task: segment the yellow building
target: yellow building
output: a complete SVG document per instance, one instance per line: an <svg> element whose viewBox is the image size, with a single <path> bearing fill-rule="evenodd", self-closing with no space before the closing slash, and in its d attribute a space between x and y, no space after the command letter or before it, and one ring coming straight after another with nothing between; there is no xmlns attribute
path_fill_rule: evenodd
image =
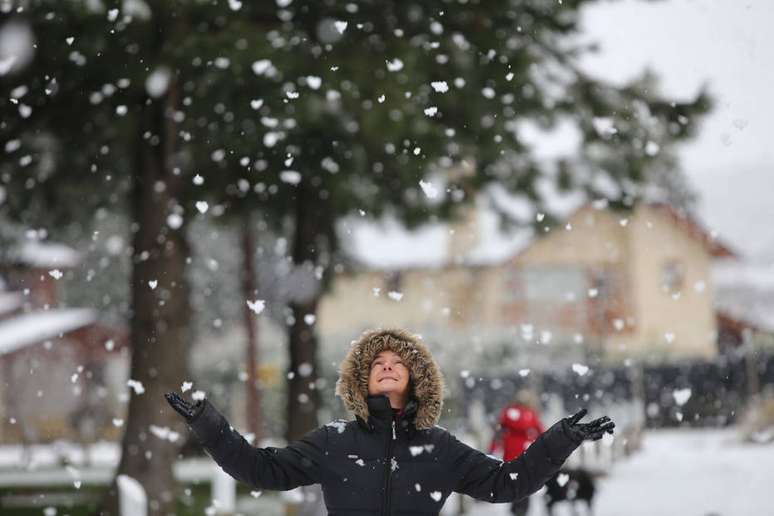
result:
<svg viewBox="0 0 774 516"><path fill-rule="evenodd" d="M361 329L377 326L403 326L422 335L446 363L463 362L489 349L494 343L520 353L520 359L507 365L541 366L543 361L571 361L586 358L591 353L612 362L627 357L657 360L684 358L709 358L717 354L717 326L710 269L714 259L733 257L733 253L694 222L667 205L643 204L625 214L589 204L575 211L564 224L543 232L538 239L530 229L514 233L496 253L482 253L482 221L472 216L481 211L473 208L461 225L437 230L451 234L444 241L435 234L424 235L433 247L445 246L443 257L421 263L387 266L338 275L321 304L317 326L324 346L353 338ZM421 252L405 242L398 244L407 257Z"/></svg>

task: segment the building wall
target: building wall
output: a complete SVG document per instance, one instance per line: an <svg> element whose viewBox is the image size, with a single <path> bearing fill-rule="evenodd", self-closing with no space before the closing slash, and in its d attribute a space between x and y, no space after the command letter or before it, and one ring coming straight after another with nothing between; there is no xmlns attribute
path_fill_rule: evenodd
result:
<svg viewBox="0 0 774 516"><path fill-rule="evenodd" d="M528 277L543 276L546 289L566 288L561 297L536 295L525 285L507 281L503 283L507 288L524 290L524 296L510 304L506 303L504 316L513 320L544 326L565 340L580 335L592 346L598 346L604 335L612 331L630 334L633 307L629 301L631 289L626 224L621 224L621 216L607 210L599 210L590 206L577 211L565 225L555 227L506 265L512 276L522 276L522 284ZM562 270L576 278L573 285L554 284L561 279L551 277ZM593 289L603 278L607 287L608 296L603 288ZM504 292L501 299L509 299L508 293Z"/></svg>
<svg viewBox="0 0 774 516"><path fill-rule="evenodd" d="M531 265L569 264L574 265L616 263L626 263L628 259L628 250L625 227L620 224L619 217L607 210L599 210L587 206L575 213L569 221L570 226L556 226L514 259L514 264L518 266Z"/></svg>
<svg viewBox="0 0 774 516"><path fill-rule="evenodd" d="M689 237L662 212L647 206L640 206L629 226L629 243L631 251L633 298L637 320L635 337L627 342L619 341L623 352L646 352L656 358L665 356L680 357L710 357L716 355L716 321L712 302L713 296L710 274L711 256L701 242ZM679 267L682 278L680 287L670 290L664 287L664 267L671 262ZM611 352L615 353L617 346L612 345Z"/></svg>
<svg viewBox="0 0 774 516"><path fill-rule="evenodd" d="M123 430L112 423L113 418L124 418L129 357L126 349L96 357L82 352L75 341L66 337L51 340L49 345L42 343L0 357L4 388L0 402L0 412L4 416L0 423L0 443L32 443L49 442L59 439L75 440L119 439Z"/></svg>

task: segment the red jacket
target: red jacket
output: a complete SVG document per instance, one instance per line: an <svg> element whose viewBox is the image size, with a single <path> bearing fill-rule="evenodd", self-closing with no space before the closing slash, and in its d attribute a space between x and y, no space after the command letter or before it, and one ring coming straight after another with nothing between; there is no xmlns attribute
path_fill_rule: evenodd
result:
<svg viewBox="0 0 774 516"><path fill-rule="evenodd" d="M508 461L520 455L544 430L536 412L532 408L515 403L505 407L501 412L499 420L500 428L489 447L489 454L493 454L497 449L502 451L503 460Z"/></svg>

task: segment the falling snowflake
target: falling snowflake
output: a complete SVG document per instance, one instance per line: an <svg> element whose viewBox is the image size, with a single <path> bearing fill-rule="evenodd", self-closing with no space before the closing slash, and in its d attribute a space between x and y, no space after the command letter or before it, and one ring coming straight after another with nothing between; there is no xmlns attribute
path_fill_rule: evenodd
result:
<svg viewBox="0 0 774 516"><path fill-rule="evenodd" d="M307 76L306 78L306 82L307 86L314 90L316 90L320 88L322 80L320 77L316 76Z"/></svg>
<svg viewBox="0 0 774 516"><path fill-rule="evenodd" d="M260 314L265 308L265 300L256 299L258 300L252 301L248 300L246 301L248 308L256 314Z"/></svg>
<svg viewBox="0 0 774 516"><path fill-rule="evenodd" d="M424 447L422 446L411 446L410 445L409 450L412 456L416 456L419 455L424 452Z"/></svg>
<svg viewBox="0 0 774 516"><path fill-rule="evenodd" d="M437 113L438 109L436 106L431 106L425 109L424 110L424 114L430 117L432 117Z"/></svg>
<svg viewBox="0 0 774 516"><path fill-rule="evenodd" d="M202 214L206 213L209 207L208 203L205 201L197 201L195 204L196 209Z"/></svg>
<svg viewBox="0 0 774 516"><path fill-rule="evenodd" d="M688 401L692 394L691 388L685 388L683 389L678 389L674 390L672 394L674 399L678 406L682 406Z"/></svg>
<svg viewBox="0 0 774 516"><path fill-rule="evenodd" d="M341 34L343 34L346 29L348 25L348 22L344 21L336 21L335 20L334 25L337 31Z"/></svg>
<svg viewBox="0 0 774 516"><path fill-rule="evenodd" d="M133 389L136 395L140 395L144 393L145 391L144 387L142 383L138 381L133 379L129 379L128 381L127 379L127 386L128 386L132 389Z"/></svg>
<svg viewBox="0 0 774 516"><path fill-rule="evenodd" d="M280 180L285 183L293 185L299 184L302 178L300 173L296 171L290 170L285 170L280 173Z"/></svg>
<svg viewBox="0 0 774 516"><path fill-rule="evenodd" d="M430 497L435 501L437 502L441 501L442 497L442 493L438 491L434 491L430 493Z"/></svg>
<svg viewBox="0 0 774 516"><path fill-rule="evenodd" d="M183 217L176 213L173 213L168 216L166 221L168 226L173 229L178 229L182 226L183 222Z"/></svg>
<svg viewBox="0 0 774 516"><path fill-rule="evenodd" d="M431 82L431 85L434 90L439 93L443 93L447 92L449 88L447 83L445 82L447 81L433 81L435 82Z"/></svg>
<svg viewBox="0 0 774 516"><path fill-rule="evenodd" d="M404 294L396 291L391 291L389 292L388 293L388 297L393 300L396 301L400 301Z"/></svg>
<svg viewBox="0 0 774 516"><path fill-rule="evenodd" d="M55 279L56 280L58 280L62 278L63 277L63 273L59 270L58 269L54 269L54 270L49 271L49 275Z"/></svg>
<svg viewBox="0 0 774 516"><path fill-rule="evenodd" d="M167 427L161 427L154 425L150 425L149 428L150 432L157 437L163 440L167 440L171 442L175 442L179 439L180 435L179 433L174 431Z"/></svg>
<svg viewBox="0 0 774 516"><path fill-rule="evenodd" d="M185 393L186 392L192 388L193 384L193 383L188 381L184 381L181 386L181 392Z"/></svg>
<svg viewBox="0 0 774 516"><path fill-rule="evenodd" d="M172 77L172 73L169 68L162 66L157 68L147 76L145 83L145 89L150 96L154 98L158 98L164 95L167 91Z"/></svg>
<svg viewBox="0 0 774 516"><path fill-rule="evenodd" d="M399 58L396 58L391 61L386 61L387 70L391 72L395 72L399 71L403 68L404 64Z"/></svg>
<svg viewBox="0 0 774 516"><path fill-rule="evenodd" d="M608 137L617 134L618 130L614 127L614 123L611 118L601 117L596 117L592 119L592 124L595 130L600 136L604 137Z"/></svg>
<svg viewBox="0 0 774 516"><path fill-rule="evenodd" d="M646 155L650 156L654 156L658 154L660 150L660 146L655 142L651 141L648 141L645 147L645 151Z"/></svg>
<svg viewBox="0 0 774 516"><path fill-rule="evenodd" d="M439 193L438 189L431 183L420 179L419 184L427 198L434 199L438 197Z"/></svg>
<svg viewBox="0 0 774 516"><path fill-rule="evenodd" d="M340 420L336 420L326 424L327 427L335 428L339 434L343 434L346 429L347 424L346 421Z"/></svg>
<svg viewBox="0 0 774 516"><path fill-rule="evenodd" d="M521 413L520 409L514 408L512 407L507 410L506 415L508 419L512 421L516 421L520 419Z"/></svg>
<svg viewBox="0 0 774 516"><path fill-rule="evenodd" d="M266 59L262 59L256 61L252 63L252 69L255 75L262 76L260 75L268 74L272 68L272 64L270 60Z"/></svg>
<svg viewBox="0 0 774 516"><path fill-rule="evenodd" d="M310 364L306 362L302 363L298 366L298 374L302 377L308 377L313 371L313 366Z"/></svg>
<svg viewBox="0 0 774 516"><path fill-rule="evenodd" d="M572 364L572 370L577 374L580 376L583 376L588 373L589 369L589 367L585 365L577 363Z"/></svg>

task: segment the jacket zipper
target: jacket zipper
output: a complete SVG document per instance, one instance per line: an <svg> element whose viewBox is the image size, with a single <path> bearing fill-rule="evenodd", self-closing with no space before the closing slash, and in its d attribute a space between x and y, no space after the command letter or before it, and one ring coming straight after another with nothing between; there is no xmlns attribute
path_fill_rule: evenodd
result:
<svg viewBox="0 0 774 516"><path fill-rule="evenodd" d="M392 456L393 444L396 439L396 424L393 418L392 425L392 438L387 440L387 449L385 457L385 488L384 515L389 516L391 513L391 500L390 491L392 468L393 461Z"/></svg>

